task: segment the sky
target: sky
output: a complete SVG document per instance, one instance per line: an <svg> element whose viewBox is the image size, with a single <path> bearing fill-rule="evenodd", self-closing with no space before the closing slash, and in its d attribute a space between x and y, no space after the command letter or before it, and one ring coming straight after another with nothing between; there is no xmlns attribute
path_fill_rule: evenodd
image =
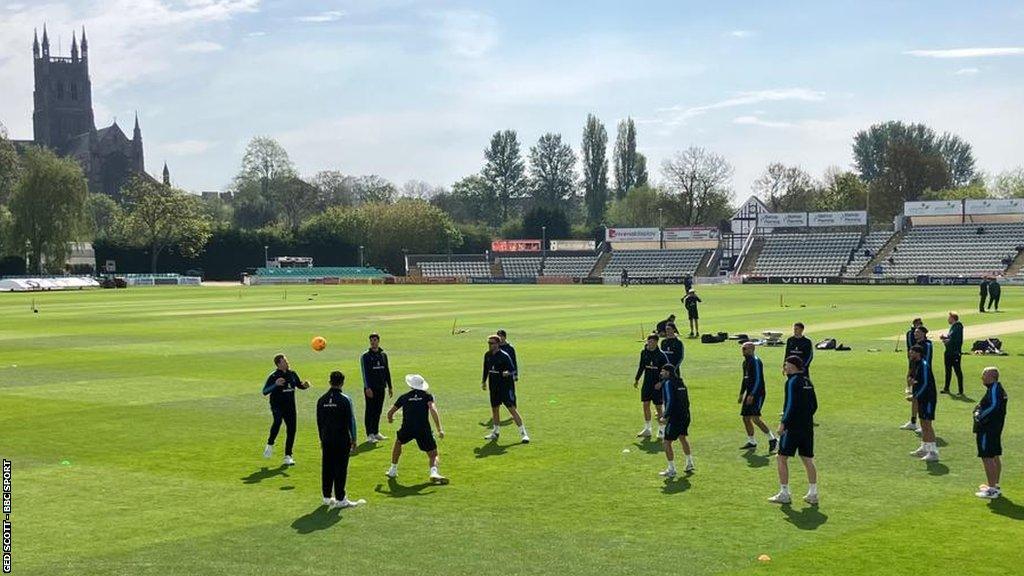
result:
<svg viewBox="0 0 1024 576"><path fill-rule="evenodd" d="M283 144L303 176L330 168L350 174L379 174L399 184L413 179L444 186L480 170L489 136L497 130L516 129L525 153L544 132L559 132L577 151L588 112L606 124L611 144L618 121L632 116L653 180L661 180L661 164L681 149L701 145L725 157L735 169L732 185L737 203L751 195L751 185L769 162L780 161L820 176L828 166L852 167L851 140L857 131L886 120L922 122L970 141L980 168L991 174L1024 165L1024 2L985 1L732 2L512 1L508 2L227 0L0 0L0 120L16 140L32 138L32 33L46 24L55 55L68 55L73 31L87 27L96 126L116 121L128 130L137 110L144 136L147 171L157 175L166 160L175 185L194 192L226 189L237 172L245 145L255 135L273 136Z"/></svg>

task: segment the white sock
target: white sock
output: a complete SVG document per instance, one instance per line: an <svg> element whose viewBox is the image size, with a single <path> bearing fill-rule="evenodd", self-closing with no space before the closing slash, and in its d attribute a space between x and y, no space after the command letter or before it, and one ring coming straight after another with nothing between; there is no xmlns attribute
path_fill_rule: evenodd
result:
<svg viewBox="0 0 1024 576"><path fill-rule="evenodd" d="M521 435L527 435L527 433L525 425L521 425L520 427L519 425L519 431Z"/></svg>
<svg viewBox="0 0 1024 576"><path fill-rule="evenodd" d="M756 444L756 440L754 436L750 435L749 437L748 435L748 443L755 444Z"/></svg>
<svg viewBox="0 0 1024 576"><path fill-rule="evenodd" d="M430 475L434 475L438 474L438 469L435 465L434 467L430 467L429 472Z"/></svg>
<svg viewBox="0 0 1024 576"><path fill-rule="evenodd" d="M784 494L788 494L789 492L789 488L788 484L780 484L780 493Z"/></svg>
<svg viewBox="0 0 1024 576"><path fill-rule="evenodd" d="M686 463L689 465L693 465L693 460L692 455L686 455Z"/></svg>
<svg viewBox="0 0 1024 576"><path fill-rule="evenodd" d="M810 485L809 483L808 494L811 495L816 495L818 491L816 483L811 483Z"/></svg>
<svg viewBox="0 0 1024 576"><path fill-rule="evenodd" d="M493 432L497 434L498 433L500 432L500 429L498 424L496 422L492 427Z"/></svg>
<svg viewBox="0 0 1024 576"><path fill-rule="evenodd" d="M767 434L768 434L769 441L770 440L775 440L777 439L773 432L772 432L769 430Z"/></svg>
<svg viewBox="0 0 1024 576"><path fill-rule="evenodd" d="M674 460L668 460L667 463L667 468L670 470L675 470L675 467Z"/></svg>
<svg viewBox="0 0 1024 576"><path fill-rule="evenodd" d="M645 420L644 429L646 431L651 431L652 429L652 424L651 420Z"/></svg>
<svg viewBox="0 0 1024 576"><path fill-rule="evenodd" d="M397 472L398 468L398 465L393 463L394 464L391 464L389 471L393 472Z"/></svg>

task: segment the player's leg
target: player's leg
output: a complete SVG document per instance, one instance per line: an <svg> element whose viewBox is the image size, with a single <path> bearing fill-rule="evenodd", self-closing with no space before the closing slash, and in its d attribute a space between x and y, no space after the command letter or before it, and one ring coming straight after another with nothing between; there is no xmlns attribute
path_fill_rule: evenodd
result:
<svg viewBox="0 0 1024 576"><path fill-rule="evenodd" d="M942 392L948 394L951 381L952 373L952 356L948 354L944 354L944 386Z"/></svg>
<svg viewBox="0 0 1024 576"><path fill-rule="evenodd" d="M269 458L272 454L273 446L279 433L283 420L280 410L272 406L271 408L273 420L272 424L270 428L266 446L264 452L264 457Z"/></svg>
<svg viewBox="0 0 1024 576"><path fill-rule="evenodd" d="M747 442L740 448L744 450L753 450L757 445L753 421L753 417L745 414L742 418L745 431L747 435Z"/></svg>
<svg viewBox="0 0 1024 576"><path fill-rule="evenodd" d="M330 505L332 498L332 489L334 485L334 479L335 468L331 449L327 446L322 446L322 458L321 481L323 501L324 505Z"/></svg>
<svg viewBox="0 0 1024 576"><path fill-rule="evenodd" d="M492 389L491 396L492 428L491 432L484 439L493 440L497 440L500 433L500 412L499 414L500 401L495 398L495 393Z"/></svg>
<svg viewBox="0 0 1024 576"><path fill-rule="evenodd" d="M296 408L293 406L284 411L284 423L286 430L285 462L289 464L295 464L292 457L294 444L296 435L297 419Z"/></svg>
<svg viewBox="0 0 1024 576"><path fill-rule="evenodd" d="M775 495L769 498L769 502L781 504L790 504L791 498L789 487L789 478L788 457L780 453L777 459L777 468L780 487L779 492Z"/></svg>
<svg viewBox="0 0 1024 576"><path fill-rule="evenodd" d="M642 400L642 409L644 421L644 426L640 433L636 435L639 438L649 438L652 434L651 409L651 404L650 400Z"/></svg>
<svg viewBox="0 0 1024 576"><path fill-rule="evenodd" d="M391 466L386 474L389 478L393 478L397 477L398 471L398 465L402 452L403 443L401 430L400 430L393 447L391 459Z"/></svg>
<svg viewBox="0 0 1024 576"><path fill-rule="evenodd" d="M963 374L961 364L961 356L958 354L953 357L953 367L957 378L958 388L958 395L962 396L964 395L963 384Z"/></svg>
<svg viewBox="0 0 1024 576"><path fill-rule="evenodd" d="M347 501L347 478L350 455L350 451L349 446L340 446L335 448L334 487L333 485L335 500L343 502Z"/></svg>
<svg viewBox="0 0 1024 576"><path fill-rule="evenodd" d="M530 440L523 420L514 402L515 399L513 390L510 394L510 401L506 405L507 408L519 430L522 443L529 443Z"/></svg>
<svg viewBox="0 0 1024 576"><path fill-rule="evenodd" d="M691 472L695 469L691 449L687 435L680 435L679 439L686 461L684 472Z"/></svg>
<svg viewBox="0 0 1024 576"><path fill-rule="evenodd" d="M668 433L663 441L664 450L667 462L667 466L665 470L659 473L659 475L668 478L672 478L676 476L676 471L674 459L673 440L669 439L669 434Z"/></svg>
<svg viewBox="0 0 1024 576"><path fill-rule="evenodd" d="M808 482L808 492L803 499L808 503L817 505L818 501L817 471L813 457L800 455L807 474Z"/></svg>

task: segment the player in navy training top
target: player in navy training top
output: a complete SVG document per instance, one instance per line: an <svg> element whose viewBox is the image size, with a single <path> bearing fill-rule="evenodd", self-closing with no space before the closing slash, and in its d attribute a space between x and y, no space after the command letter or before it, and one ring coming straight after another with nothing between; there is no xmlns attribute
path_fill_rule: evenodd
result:
<svg viewBox="0 0 1024 576"><path fill-rule="evenodd" d="M485 391L489 389L490 401L492 412L492 431L484 438L493 441L498 439L500 432L500 419L499 408L504 405L508 410L519 429L522 444L529 443L530 439L518 410L514 377L516 368L511 356L500 347L500 336L493 335L488 338L488 351L484 354L481 388Z"/></svg>
<svg viewBox="0 0 1024 576"><path fill-rule="evenodd" d="M742 345L741 350L744 359L742 368L743 374L738 402L741 404L741 414L747 435L747 441L740 449L745 450L757 449L754 425L769 437L769 453L774 453L777 448L777 440L775 436L762 419L762 409L766 396L763 363L756 354L753 342L747 342Z"/></svg>
<svg viewBox="0 0 1024 576"><path fill-rule="evenodd" d="M634 380L633 387L636 388L640 386L640 377L644 377L640 397L642 405L644 420L644 429L635 436L639 438L648 438L652 437L651 404L654 404L658 420L662 418L663 394L656 388L660 378L661 367L670 362L668 358L658 345L658 334L649 334L646 343L640 354L639 363ZM658 434L659 439L663 437L664 428L659 425Z"/></svg>
<svg viewBox="0 0 1024 576"><path fill-rule="evenodd" d="M982 382L986 389L984 396L975 408L973 416L978 455L982 460L987 480L986 484L980 486L976 496L988 499L993 499L1001 497L1001 489L999 485L1001 470L1001 435L1005 420L1008 397L999 379L1000 375L996 367L986 367L982 374Z"/></svg>
<svg viewBox="0 0 1024 576"><path fill-rule="evenodd" d="M356 423L354 406L350 398L341 391L345 378L341 371L332 371L329 377L330 389L318 399L316 406L316 418L322 453L322 492L324 505L334 508L346 508L366 503L362 500L352 500L347 497L346 487L350 456L356 449Z"/></svg>
<svg viewBox="0 0 1024 576"><path fill-rule="evenodd" d="M914 362L913 376L908 379L908 389L907 400L917 402L922 434L922 442L918 449L909 454L928 462L939 461L934 424L938 396L931 364L925 357L926 351L924 347L916 344L911 349L911 357Z"/></svg>
<svg viewBox="0 0 1024 576"><path fill-rule="evenodd" d="M289 363L284 354L279 354L274 357L275 370L267 377L262 392L264 396L269 396L269 403L273 418L263 456L267 458L271 457L274 445L282 423L286 426L286 440L284 465L295 465L292 453L296 434L297 418L295 399L295 389L305 390L309 388L309 383L300 379L296 372L290 369Z"/></svg>
<svg viewBox="0 0 1024 576"><path fill-rule="evenodd" d="M675 373L673 364L665 364L660 371L661 380L658 385L664 398L664 414L661 420L665 425L664 444L667 461L667 468L658 475L671 479L677 475L674 460L673 441L679 440L686 458L685 472L689 474L693 472L694 466L690 446L687 439L689 426L691 422L690 405L687 388L685 384Z"/></svg>
<svg viewBox="0 0 1024 576"><path fill-rule="evenodd" d="M392 479L396 478L398 473L398 464L404 444L415 440L420 450L427 453L430 463L429 478L432 483L447 483L447 479L439 473L437 445L429 422L432 418L438 430L438 436L443 439L444 433L433 395L428 392L429 385L423 377L417 374L410 374L404 378L411 390L400 396L388 412L387 417L389 423L393 422L395 413L399 410L403 411L402 424L396 436L396 441L393 448L391 466L385 475Z"/></svg>
<svg viewBox="0 0 1024 576"><path fill-rule="evenodd" d="M675 372L677 377L681 377L681 365L685 356L683 342L677 338L678 332L675 323L668 323L665 328L665 336L660 345L661 349L668 358L668 362L675 367Z"/></svg>
<svg viewBox="0 0 1024 576"><path fill-rule="evenodd" d="M808 504L817 505L819 498L817 484L817 472L814 460L814 429L813 418L817 408L817 400L813 385L803 373L803 359L798 356L789 356L784 363L783 370L786 377L784 409L779 429L778 472L780 484L780 491L768 500L773 503L787 504L791 502L789 479L788 458L799 454L806 470L809 484L808 494L803 498Z"/></svg>
<svg viewBox="0 0 1024 576"><path fill-rule="evenodd" d="M907 357L908 361L907 378L911 377L914 363L911 357L911 348L916 342L915 330L923 325L921 318L914 318L911 326L906 333L905 337L905 341L907 349ZM911 401L911 416L909 421L899 428L903 430L911 430L916 432L920 432L920 428L917 422L917 405L916 401Z"/></svg>

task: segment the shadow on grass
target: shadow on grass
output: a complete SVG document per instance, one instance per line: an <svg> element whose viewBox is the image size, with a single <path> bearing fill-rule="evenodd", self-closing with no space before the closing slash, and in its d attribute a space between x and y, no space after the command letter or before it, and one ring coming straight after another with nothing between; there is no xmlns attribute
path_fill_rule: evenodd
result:
<svg viewBox="0 0 1024 576"><path fill-rule="evenodd" d="M967 403L975 403L976 400L966 395L962 396L949 395L952 400Z"/></svg>
<svg viewBox="0 0 1024 576"><path fill-rule="evenodd" d="M768 455L761 455L756 453L754 449L744 451L743 458L748 462L748 467L755 468L765 467L769 465L770 459Z"/></svg>
<svg viewBox="0 0 1024 576"><path fill-rule="evenodd" d="M504 426L509 425L513 423L513 419L510 417L506 419L499 421L499 425ZM488 421L483 421L479 422L479 426L485 428L491 428L492 424L491 420L486 420Z"/></svg>
<svg viewBox="0 0 1024 576"><path fill-rule="evenodd" d="M307 534L328 528L339 522L342 518L339 509L330 509L326 506L321 505L311 512L295 520L290 526L300 534Z"/></svg>
<svg viewBox="0 0 1024 576"><path fill-rule="evenodd" d="M285 491L290 491L295 489L295 486L291 485L286 485L288 486L281 486L278 490Z"/></svg>
<svg viewBox="0 0 1024 576"><path fill-rule="evenodd" d="M946 447L949 445L947 441L944 438L936 436L936 445L939 447Z"/></svg>
<svg viewBox="0 0 1024 576"><path fill-rule="evenodd" d="M989 502L988 507L994 513L1015 520L1024 520L1024 507L1005 497L1000 497Z"/></svg>
<svg viewBox="0 0 1024 576"><path fill-rule="evenodd" d="M689 474L683 477L679 477L672 479L666 479L661 490L663 494L667 494L668 495L681 493L687 491L691 486L689 479Z"/></svg>
<svg viewBox="0 0 1024 576"><path fill-rule="evenodd" d="M402 498L412 496L425 496L433 492L423 492L424 489L434 486L434 484L427 482L407 486L399 484L397 479L389 478L387 481L387 490L384 489L384 485L378 484L373 491L380 494L395 498Z"/></svg>
<svg viewBox="0 0 1024 576"><path fill-rule="evenodd" d="M509 448L521 445L521 442L502 445L495 441L489 441L482 446L473 449L476 458L480 459L494 456L498 456L506 454Z"/></svg>
<svg viewBox="0 0 1024 576"><path fill-rule="evenodd" d="M365 441L361 444L357 445L356 450L356 454L361 453L367 452L371 452L378 449L382 447L382 442L375 442Z"/></svg>
<svg viewBox="0 0 1024 576"><path fill-rule="evenodd" d="M262 467L260 469L245 477L241 478L244 484L256 484L268 479L279 476L288 477L287 471L288 467L287 465L282 465L276 468Z"/></svg>
<svg viewBox="0 0 1024 576"><path fill-rule="evenodd" d="M786 521L792 524L802 530L815 530L828 520L828 516L820 512L818 505L811 505L801 510L797 511L789 504L784 504L780 508L786 516Z"/></svg>
<svg viewBox="0 0 1024 576"><path fill-rule="evenodd" d="M949 474L950 470L948 466L940 462L927 462L927 470L929 475L934 476L943 476Z"/></svg>
<svg viewBox="0 0 1024 576"><path fill-rule="evenodd" d="M657 440L650 438L642 438L633 444L637 449L650 454L658 454L663 452L663 441Z"/></svg>

